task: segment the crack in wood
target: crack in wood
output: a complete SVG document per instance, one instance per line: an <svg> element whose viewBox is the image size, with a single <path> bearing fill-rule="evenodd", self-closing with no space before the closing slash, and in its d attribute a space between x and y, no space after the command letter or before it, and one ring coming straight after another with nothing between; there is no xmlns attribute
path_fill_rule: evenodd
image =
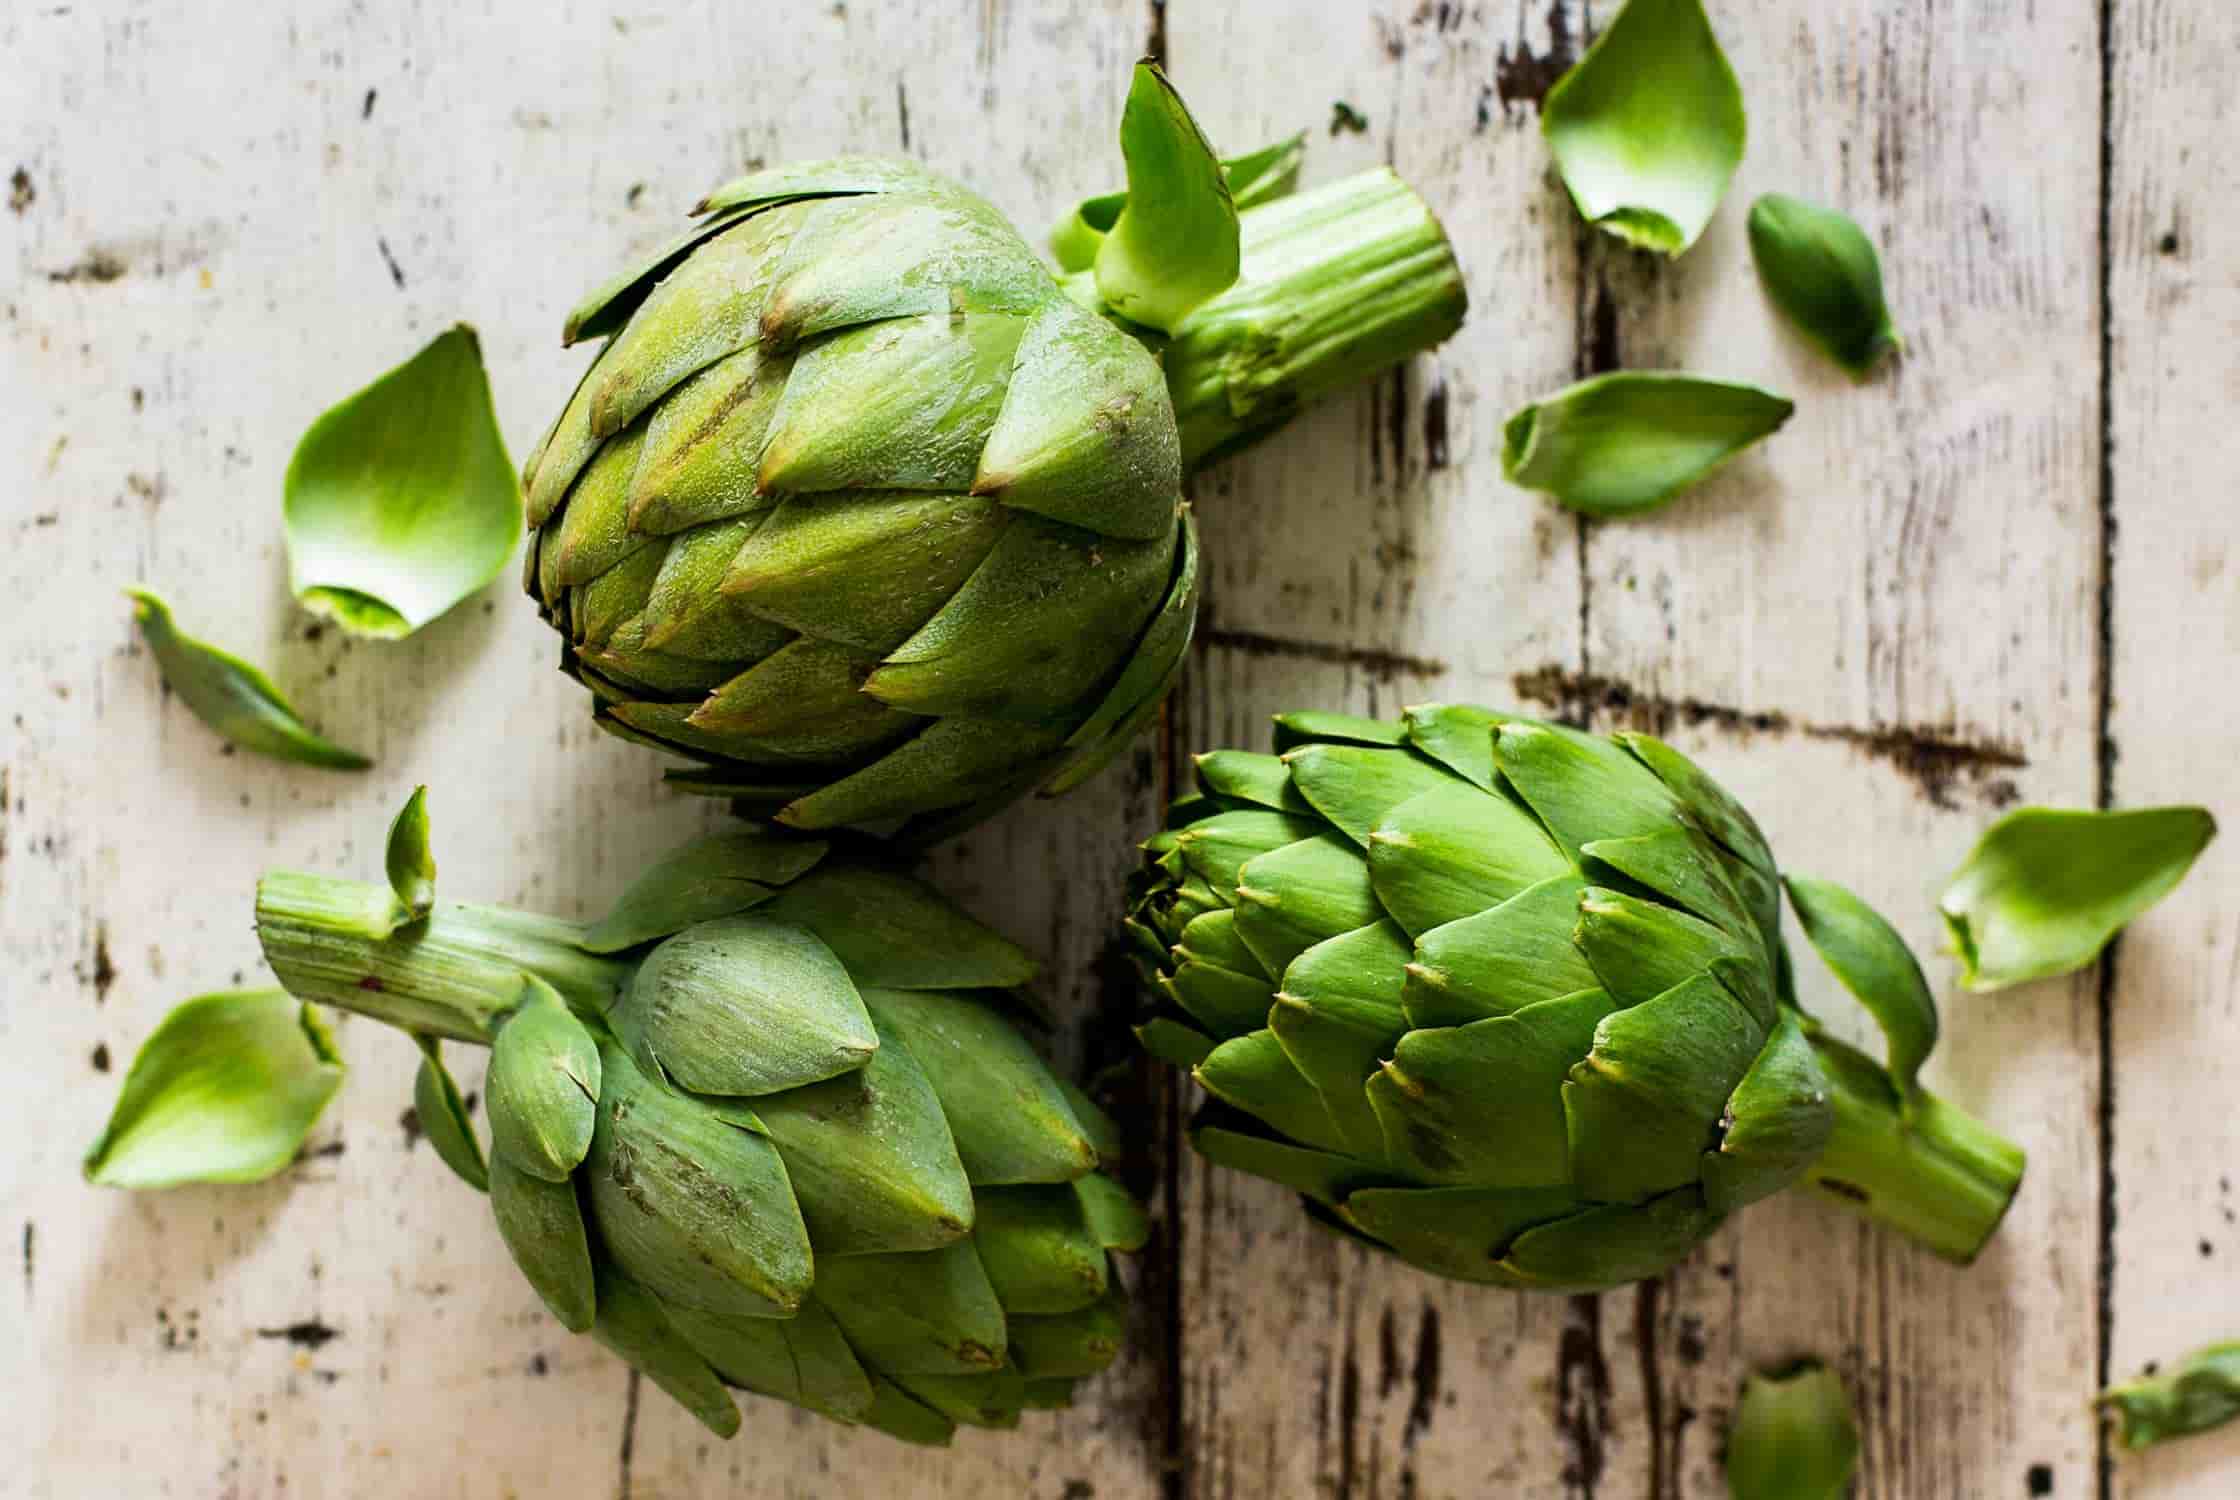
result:
<svg viewBox="0 0 2240 1500"><path fill-rule="evenodd" d="M1849 745L1871 758L1888 763L1917 785L1932 806L1956 809L1955 787L1964 778L1981 798L1995 807L2010 806L2020 795L2013 781L1997 773L2024 768L2030 763L2020 751L2000 743L1962 738L1954 730L1901 725L1866 727L1806 721L1782 711L1757 711L1690 696L1674 697L1641 688L1613 677L1550 664L1512 676L1512 689L1520 700L1540 705L1566 721L1589 725L1596 714L1611 714L1624 726L1663 735L1675 727L1710 728L1733 734L1791 735Z"/></svg>
<svg viewBox="0 0 2240 1500"><path fill-rule="evenodd" d="M1430 677L1444 675L1449 669L1445 661L1379 648L1295 639L1251 631L1202 627L1198 633L1199 650L1207 651L1218 648L1256 657L1304 660L1365 670L1379 681L1406 674Z"/></svg>

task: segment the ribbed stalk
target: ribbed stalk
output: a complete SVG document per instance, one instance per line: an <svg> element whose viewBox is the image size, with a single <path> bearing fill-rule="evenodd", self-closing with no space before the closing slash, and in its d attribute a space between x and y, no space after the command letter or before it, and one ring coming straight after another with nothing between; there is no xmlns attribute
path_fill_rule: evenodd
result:
<svg viewBox="0 0 2240 1500"><path fill-rule="evenodd" d="M2000 1223L2022 1181L2026 1159L2020 1148L1957 1107L1923 1092L1910 1112L1903 1111L1887 1074L1872 1059L1830 1038L1815 1037L1813 1042L1832 1085L1835 1131L1820 1159L1807 1173L1806 1183L1829 1200L1896 1229L1950 1260L1971 1262Z"/></svg>
<svg viewBox="0 0 2240 1500"><path fill-rule="evenodd" d="M549 982L573 1008L588 1016L604 1015L634 966L589 954L575 945L584 928L563 920L494 906L438 905L426 918L383 937L373 937L392 901L388 888L304 873L282 872L266 876L258 886L256 927L268 961L284 987L294 995L373 1017L406 1030L487 1044L500 1017L519 1003L522 974L533 973Z"/></svg>
<svg viewBox="0 0 2240 1500"><path fill-rule="evenodd" d="M1162 354L1178 422L1185 468L1194 468L1248 443L1324 393L1361 382L1448 337L1461 325L1467 301L1462 275L1441 226L1418 194L1388 169L1377 169L1248 210L1240 217L1242 264L1237 283L1187 316Z"/></svg>

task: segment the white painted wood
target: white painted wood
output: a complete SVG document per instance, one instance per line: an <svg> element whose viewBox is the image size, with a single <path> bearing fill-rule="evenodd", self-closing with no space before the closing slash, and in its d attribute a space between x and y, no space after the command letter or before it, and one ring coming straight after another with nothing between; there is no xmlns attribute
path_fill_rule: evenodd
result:
<svg viewBox="0 0 2240 1500"><path fill-rule="evenodd" d="M521 6L509 2L208 8L80 1L0 13L0 175L23 169L0 226L0 944L4 1223L21 1265L0 1282L0 1433L24 1496L985 1495L1716 1497L1718 1427L1746 1363L1809 1350L1835 1358L1862 1397L1872 1500L1918 1500L2098 1492L2090 1393L2104 1333L2117 1372L2240 1328L2229 1195L2234 876L2222 850L2123 943L2113 973L2114 1160L2101 1159L2097 976L1970 999L1932 959L1947 1022L1933 1083L2029 1145L2032 1171L2010 1225L1976 1268L1953 1270L1806 1201L1758 1206L1659 1286L1576 1303L1439 1283L1309 1231L1281 1192L1184 1161L1138 1276L1137 1349L1077 1410L926 1456L754 1402L739 1440L718 1444L596 1348L555 1328L508 1265L481 1205L405 1138L410 1048L373 1025L344 1027L353 1076L307 1161L267 1186L131 1197L85 1189L76 1174L135 1045L176 999L258 974L247 910L255 873L277 863L372 874L389 811L428 780L446 892L590 913L648 856L718 815L660 790L654 759L595 733L510 582L395 647L311 631L287 598L276 511L287 452L315 412L461 317L478 323L514 451L532 441L580 366L555 346L564 307L712 182L754 160L903 148L982 187L1032 232L1072 196L1109 185L1124 70L1161 21L1172 71L1218 143L1237 149L1310 126L1312 180L1390 159L1443 214L1471 278L1473 322L1450 347L1196 483L1210 576L1204 650L1171 713L1174 748L1264 743L1266 713L1306 704L1381 712L1433 695L1650 717L1754 804L1790 861L1858 887L1928 953L1935 884L2005 795L2087 805L2101 774L2101 8L2087 0L1713 5L1753 111L1750 159L1704 244L1663 269L1581 234L1539 140L1530 87L1586 30L1586 4L1147 0ZM2230 74L2240 22L2197 0L2116 6L2112 56L2113 790L2119 803L2218 799L2240 726L2218 692L2234 646L2222 481L2235 469ZM1501 419L1593 361L1603 287L1617 356L1760 380L1799 398L1791 427L1696 496L1645 522L1588 528L1499 479ZM1127 990L1106 949L1131 840L1155 824L1165 741L1159 737L1072 799L1013 810L936 861L953 892L1041 953L1068 1063L1121 1063ZM1855 388L1774 326L1750 275L1741 214L1769 187L1841 203L1880 242L1909 357ZM137 581L167 591L187 626L267 664L314 722L381 763L348 778L228 755L160 689L115 590ZM2225 1496L2240 1456L2229 1434L2115 1467L2114 1495ZM1893 728L2010 750L2026 765L1962 769L1937 789L1857 740ZM1865 1034L1807 959L1807 1000ZM2100 1244L2102 1165L2116 1184L2113 1262ZM1167 1148L1147 1130L1138 1167L1156 1190ZM1341 98L1370 128L1327 132Z"/></svg>
<svg viewBox="0 0 2240 1500"><path fill-rule="evenodd" d="M2240 709L2231 692L2240 628L2233 573L2240 551L2230 498L2240 447L2232 406L2240 387L2240 264L2225 247L2240 171L2227 146L2240 122L2228 69L2240 45L2240 16L2227 8L2165 0L2115 10L2109 233L2113 551L2113 801L2120 806L2205 802L2228 828L2173 897L2128 930L2115 952L2110 1003L2116 1069L2111 1172L2114 1189L2111 1374L2119 1380L2240 1332L2240 1058L2231 1041L2240 1023L2240 865L2234 858L2233 746L2240 741ZM2127 1500L2221 1500L2240 1487L2240 1428L2117 1460L2112 1494Z"/></svg>

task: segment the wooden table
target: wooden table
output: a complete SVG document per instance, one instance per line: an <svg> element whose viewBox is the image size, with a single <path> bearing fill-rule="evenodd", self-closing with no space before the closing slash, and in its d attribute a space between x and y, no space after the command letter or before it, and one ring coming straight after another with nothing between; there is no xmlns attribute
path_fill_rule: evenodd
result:
<svg viewBox="0 0 2240 1500"><path fill-rule="evenodd" d="M1129 60L1160 52L1215 139L1236 150L1309 126L1311 180L1388 160L1431 197L1469 270L1473 317L1451 345L1195 483L1211 576L1200 650L1160 737L1077 796L1002 817L937 861L952 890L1042 954L1069 1064L1122 1060L1132 991L1110 940L1131 841L1152 827L1178 749L1265 742L1270 711L1463 698L1666 732L1747 798L1795 866L1854 884L1931 953L1938 881L2002 805L2231 801L2240 734L2232 514L2240 463L2239 8L2209 0L1721 0L1712 8L1752 110L1750 156L1704 243L1668 265L1581 231L1537 133L1536 97L1611 3L1253 3L308 3L292 7L21 0L0 17L0 165L8 190L0 408L0 849L5 1210L22 1262L0 1292L0 1492L29 1496L438 1496L1711 1497L1737 1379L1755 1361L1820 1352L1857 1393L1864 1497L2229 1497L2240 1491L2240 1432L2112 1461L2085 1407L2101 1377L2240 1330L2240 1059L2233 1048L2240 864L2223 845L2095 971L1992 998L1962 996L1933 957L1947 1028L1933 1083L2028 1145L2031 1172L2008 1226L1978 1266L1961 1271L1804 1200L1754 1208L1663 1281L1591 1299L1530 1297L1433 1281L1309 1230L1279 1190L1203 1169L1175 1146L1181 1092L1140 1074L1139 1160L1159 1229L1137 1272L1137 1349L1072 1411L930 1456L759 1403L728 1445L549 1320L508 1264L485 1211L401 1125L413 1057L393 1033L346 1023L352 1078L301 1164L265 1186L123 1196L76 1176L135 1046L176 999L256 978L250 882L274 862L372 875L389 811L427 780L446 893L591 913L649 856L719 813L661 790L654 759L594 733L540 623L506 582L401 645L355 643L292 608L280 545L279 481L314 414L462 317L481 328L506 432L521 454L576 378L555 334L574 297L742 165L847 150L903 152L964 176L1031 229L1117 175L1113 135ZM1502 417L1581 371L1675 365L1770 384L1800 401L1788 429L1698 493L1645 522L1586 526L1500 480ZM1772 323L1748 264L1742 208L1768 188L1841 203L1881 245L1908 356L1856 388ZM380 762L354 779L229 754L162 691L117 590L142 580L170 594L185 625L267 663L313 721ZM1806 998L1864 1032L1829 980L1807 964ZM1325 129L1341 99L1368 129Z"/></svg>

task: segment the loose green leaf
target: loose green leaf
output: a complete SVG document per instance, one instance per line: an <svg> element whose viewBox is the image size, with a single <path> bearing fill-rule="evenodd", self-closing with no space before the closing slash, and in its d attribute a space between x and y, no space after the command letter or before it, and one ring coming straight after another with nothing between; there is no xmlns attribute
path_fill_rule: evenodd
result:
<svg viewBox="0 0 2240 1500"><path fill-rule="evenodd" d="M1797 329L1855 377L1865 377L1885 355L1903 347L1885 303L1880 262L1875 247L1858 225L1845 214L1781 194L1767 193L1754 202L1747 221L1752 254L1768 298Z"/></svg>
<svg viewBox="0 0 2240 1500"><path fill-rule="evenodd" d="M1369 127L1369 120L1349 102L1341 99L1333 102L1329 133L1333 138L1342 132L1357 134L1366 133Z"/></svg>
<svg viewBox="0 0 2240 1500"><path fill-rule="evenodd" d="M2170 893L2216 833L2214 818L2202 807L2172 806L2111 812L2030 807L2010 812L1986 832L1950 880L1938 904L1963 966L1963 985L1984 992L2075 971L2092 962L2115 933Z"/></svg>
<svg viewBox="0 0 2240 1500"><path fill-rule="evenodd" d="M292 586L300 603L356 634L391 639L407 635L483 587L504 568L523 526L519 481L498 429L476 333L463 323L441 334L419 354L318 417L300 441L284 479L284 510Z"/></svg>
<svg viewBox="0 0 2240 1500"><path fill-rule="evenodd" d="M233 744L276 758L330 769L357 770L371 766L371 759L327 741L309 729L262 671L229 653L179 632L166 602L150 591L131 587L135 619L158 664L164 680L197 717Z"/></svg>
<svg viewBox="0 0 2240 1500"><path fill-rule="evenodd" d="M1693 244L1713 215L1744 152L1747 129L1742 93L1699 0L1630 0L1588 53L1551 88L1542 107L1542 129L1572 198L1585 219L1634 246L1676 256Z"/></svg>
<svg viewBox="0 0 2240 1500"><path fill-rule="evenodd" d="M1938 1040L1939 1023L1934 996L1909 946L1886 920L1852 892L1834 883L1790 874L1784 881L1809 941L1835 975L1875 1018L1886 1038L1889 1072L1901 1095L1910 1101L1918 1091L1917 1073Z"/></svg>
<svg viewBox="0 0 2240 1500"><path fill-rule="evenodd" d="M1732 1500L1842 1500L1857 1462L1860 1443L1851 1409L1839 1375L1813 1359L1779 1371L1752 1375L1746 1378L1728 1442L1725 1466Z"/></svg>
<svg viewBox="0 0 2240 1500"><path fill-rule="evenodd" d="M416 921L427 916L433 905L436 869L429 843L430 832L425 803L427 786L420 785L415 790L392 822L386 841L386 870L391 889L406 912L404 920Z"/></svg>
<svg viewBox="0 0 2240 1500"><path fill-rule="evenodd" d="M460 1091L441 1060L439 1038L416 1034L414 1039L423 1054L414 1086L414 1110L422 1131L440 1159L477 1191L489 1192L488 1162Z"/></svg>
<svg viewBox="0 0 2240 1500"><path fill-rule="evenodd" d="M1171 333L1188 313L1235 282L1241 260L1237 209L1218 159L1184 104L1156 63L1138 63L1119 134L1128 177L1128 199L1097 251L1094 269L1099 296L1114 312L1146 327Z"/></svg>
<svg viewBox="0 0 2240 1500"><path fill-rule="evenodd" d="M2136 1451L2164 1441L2208 1431L2240 1417L2240 1341L2216 1344L2193 1353L2172 1368L2106 1389L2095 1399L2098 1406L2116 1414L2119 1438L2125 1448Z"/></svg>
<svg viewBox="0 0 2240 1500"><path fill-rule="evenodd" d="M83 1162L86 1180L101 1185L145 1190L193 1182L247 1183L270 1177L290 1163L342 1081L344 1068L331 1037L313 1007L275 989L211 993L183 1002L161 1022L136 1055L108 1125Z"/></svg>
<svg viewBox="0 0 2240 1500"><path fill-rule="evenodd" d="M1598 517L1628 516L1656 509L1783 425L1794 410L1793 402L1757 388L1673 372L1626 371L1590 378L1518 410L1505 425L1503 471L1512 483L1548 494L1568 508Z"/></svg>

